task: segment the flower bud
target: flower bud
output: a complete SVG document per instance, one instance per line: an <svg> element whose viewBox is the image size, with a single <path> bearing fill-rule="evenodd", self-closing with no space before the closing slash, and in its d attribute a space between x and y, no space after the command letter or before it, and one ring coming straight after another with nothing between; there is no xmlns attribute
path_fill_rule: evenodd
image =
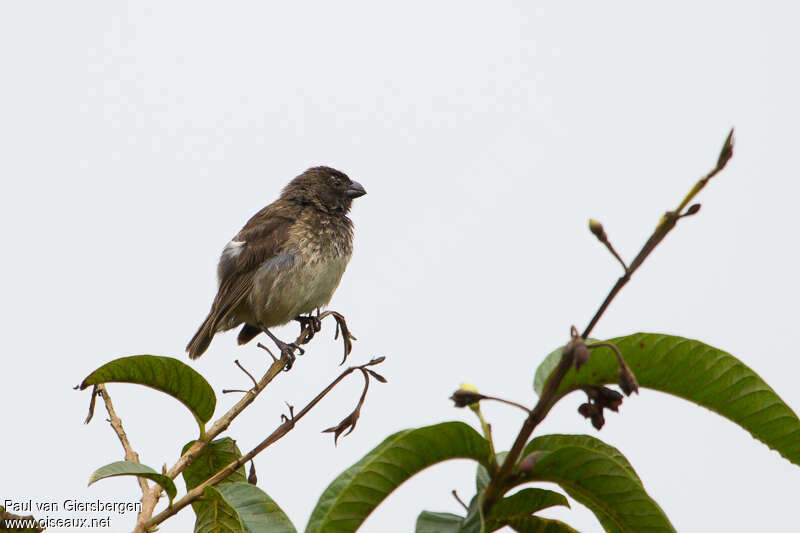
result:
<svg viewBox="0 0 800 533"><path fill-rule="evenodd" d="M542 454L542 452L538 451L530 454L523 458L518 467L518 471L525 474L530 473L533 469L534 465Z"/></svg>
<svg viewBox="0 0 800 533"><path fill-rule="evenodd" d="M450 398L454 403L456 407L461 408L469 406L472 408L473 406L477 407L479 401L486 397L478 393L474 386L469 387L475 390L471 390L467 389L462 387L453 393Z"/></svg>
<svg viewBox="0 0 800 533"><path fill-rule="evenodd" d="M584 340L579 335L571 339L569 343L564 347L563 352L564 356L571 358L576 369L578 369L590 359L590 352Z"/></svg>
<svg viewBox="0 0 800 533"><path fill-rule="evenodd" d="M588 403L584 403L579 406L578 411L584 418L588 418L593 416L601 410L594 404Z"/></svg>
<svg viewBox="0 0 800 533"><path fill-rule="evenodd" d="M597 392L596 403L602 407L607 408L617 413L617 411L623 400L623 395L616 391L607 387L598 387Z"/></svg>
<svg viewBox="0 0 800 533"><path fill-rule="evenodd" d="M619 386L626 395L629 396L634 392L638 392L638 383L633 373L624 363L620 368L618 377L619 379Z"/></svg>
<svg viewBox="0 0 800 533"><path fill-rule="evenodd" d="M607 241L607 236L601 223L594 219L589 219L589 228L591 232L595 235L598 240L604 243Z"/></svg>
<svg viewBox="0 0 800 533"><path fill-rule="evenodd" d="M683 216L688 216L696 214L700 210L701 206L701 204L697 203L692 205L691 205L684 214Z"/></svg>

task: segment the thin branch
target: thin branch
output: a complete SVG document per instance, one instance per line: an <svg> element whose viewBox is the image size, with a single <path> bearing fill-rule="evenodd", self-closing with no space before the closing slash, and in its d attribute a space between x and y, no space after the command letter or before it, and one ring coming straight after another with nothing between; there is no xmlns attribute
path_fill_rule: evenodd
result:
<svg viewBox="0 0 800 533"><path fill-rule="evenodd" d="M451 493L458 503L466 510L468 510L468 507L458 495L456 490L454 488L451 492Z"/></svg>
<svg viewBox="0 0 800 533"><path fill-rule="evenodd" d="M288 362L288 358L283 356L279 359L273 355L273 361L262 378L236 404L217 420L213 424L206 432L205 436L194 443L177 461L166 473L170 478L176 478L191 462L212 440L229 427L232 422L245 408L249 406L277 375L281 373ZM137 517L137 523L134 533L146 533L148 528L144 524L151 522L155 507L163 492L159 485L155 484L149 490L150 498L147 503L143 502L142 508ZM320 320L329 314L334 312L327 312L320 316ZM302 340L303 332L296 341L297 344ZM262 345L265 350L272 354L267 348Z"/></svg>
<svg viewBox="0 0 800 533"><path fill-rule="evenodd" d="M543 420L560 397L558 391L560 384L573 363L573 357L565 351L560 361L548 378L538 402L525 421L512 447L496 475L492 477L485 490L484 510L487 514L505 491L505 486L520 455L537 425ZM583 339L587 338L616 295L627 283L633 274L656 247L675 226L682 216L681 212L715 175L723 169L733 155L733 128L726 138L714 169L699 180L684 198L675 211L667 212L662 218L651 236L628 267L624 275L618 279L582 334ZM697 213L697 208L692 207L687 214Z"/></svg>
<svg viewBox="0 0 800 533"><path fill-rule="evenodd" d="M252 390L251 389L207 430L205 437L198 440L190 447L166 473L171 478L176 478L207 445L222 432L226 430L235 418L248 406L253 402L256 398L283 369L288 361L288 357L282 357L271 364L266 373ZM147 506L143 504L137 520L137 526L133 533L144 533L150 528L144 524L149 522L157 503L163 491L159 485L155 485L149 490L152 497Z"/></svg>
<svg viewBox="0 0 800 533"><path fill-rule="evenodd" d="M524 411L529 414L530 414L532 410L523 405L513 401L507 400L501 398L490 396L485 396L484 400L485 399L500 402L512 406L516 407Z"/></svg>
<svg viewBox="0 0 800 533"><path fill-rule="evenodd" d="M241 364L238 359L234 360L234 361L237 366L250 378L254 385L254 387L258 387L258 383L251 373L246 370Z"/></svg>
<svg viewBox="0 0 800 533"><path fill-rule="evenodd" d="M140 461L138 454L133 448L129 441L121 420L115 410L110 396L104 384L99 384L94 387L93 395L95 394L103 398L104 403L109 416L109 422L121 443L125 453L125 460L127 461L139 463ZM143 495L142 502L144 506L144 500L147 496L150 487L147 482L146 478L137 477Z"/></svg>
<svg viewBox="0 0 800 533"><path fill-rule="evenodd" d="M581 336L586 340L595 326L617 294L628 282L633 274L642 264L656 247L675 226L679 219L683 216L682 211L705 186L708 182L712 178L724 168L732 156L734 143L733 138L734 130L731 129L724 143L715 168L699 180L687 194L675 210L665 213L651 236L631 263L626 272L615 284L602 304L593 317Z"/></svg>
<svg viewBox="0 0 800 533"><path fill-rule="evenodd" d="M342 372L338 377L292 418L287 418L267 437L253 449L217 472L209 478L189 491L171 506L155 516L142 525L142 530L147 531L169 518L194 501L201 497L205 488L216 484L227 477L233 472L291 431L297 422L301 419L331 391L334 387L355 370L360 370L366 376L365 368L383 362L386 358L380 357L359 366L351 367ZM363 405L363 394L358 406Z"/></svg>

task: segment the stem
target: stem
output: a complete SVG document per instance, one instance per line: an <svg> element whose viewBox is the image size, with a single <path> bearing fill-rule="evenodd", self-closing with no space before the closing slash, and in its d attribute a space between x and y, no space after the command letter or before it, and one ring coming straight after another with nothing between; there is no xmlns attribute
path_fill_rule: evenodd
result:
<svg viewBox="0 0 800 533"><path fill-rule="evenodd" d="M573 363L572 358L564 355L548 378L538 402L525 421L512 447L496 475L491 480L485 491L483 508L486 515L503 495L509 477L533 431L562 396L558 394L560 384ZM667 212L662 218L653 233L626 270L625 274L618 279L582 334L582 338L586 339L617 294L628 282L633 274L656 247L673 228L681 217L681 210L704 188L708 181L723 169L732 156L733 150L733 129L726 138L714 169L699 180L689 191L675 211Z"/></svg>
<svg viewBox="0 0 800 533"><path fill-rule="evenodd" d="M311 401L296 415L291 418L286 418L273 432L254 448L246 454L226 466L188 492L171 506L145 522L141 524L142 531L147 531L174 515L188 505L202 496L205 488L216 484L224 479L241 466L252 460L257 455L291 431L297 422L301 419L339 383L355 370L360 370L365 373L365 379L368 379L364 368L382 362L383 358L379 358L362 365L348 368L343 372ZM283 361L279 360L276 364L280 364L282 369ZM364 394L359 403L363 403Z"/></svg>

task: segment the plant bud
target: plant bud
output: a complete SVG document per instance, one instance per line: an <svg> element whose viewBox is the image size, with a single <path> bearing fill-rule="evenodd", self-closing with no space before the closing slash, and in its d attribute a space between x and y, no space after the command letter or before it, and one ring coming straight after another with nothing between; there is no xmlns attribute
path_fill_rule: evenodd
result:
<svg viewBox="0 0 800 533"><path fill-rule="evenodd" d="M683 216L688 216L696 214L700 210L701 206L701 204L697 203L692 205L687 209L687 210Z"/></svg>
<svg viewBox="0 0 800 533"><path fill-rule="evenodd" d="M597 390L597 403L602 407L604 407L616 412L623 401L623 395L616 391L607 387L599 387Z"/></svg>
<svg viewBox="0 0 800 533"><path fill-rule="evenodd" d="M607 236L601 223L594 219L589 219L589 228L591 232L595 235L598 240L604 243L607 241Z"/></svg>
<svg viewBox="0 0 800 533"><path fill-rule="evenodd" d="M534 465L542 454L543 453L538 451L532 453L528 455L520 462L518 467L518 471L525 474L530 473L533 469Z"/></svg>
<svg viewBox="0 0 800 533"><path fill-rule="evenodd" d="M563 349L563 356L570 358L576 369L578 369L590 359L590 352L583 339L578 336L574 336Z"/></svg>
<svg viewBox="0 0 800 533"><path fill-rule="evenodd" d="M584 403L579 406L578 411L584 418L588 418L594 416L600 409L594 404L588 403Z"/></svg>
<svg viewBox="0 0 800 533"><path fill-rule="evenodd" d="M638 392L638 383L633 373L624 363L620 368L619 373L619 386L626 395L629 396L634 392Z"/></svg>
<svg viewBox="0 0 800 533"><path fill-rule="evenodd" d="M589 361L590 355L590 351L583 340L579 338L579 342L575 344L574 353L574 363L576 370L579 370L581 366Z"/></svg>
<svg viewBox="0 0 800 533"><path fill-rule="evenodd" d="M456 407L461 408L469 406L477 405L479 401L486 397L477 392L477 390L469 390L462 388L460 388L452 394L450 398L454 403Z"/></svg>
<svg viewBox="0 0 800 533"><path fill-rule="evenodd" d="M605 422L603 414L601 409L598 413L594 414L591 418L591 422L594 427L598 430L602 428Z"/></svg>
<svg viewBox="0 0 800 533"><path fill-rule="evenodd" d="M248 482L253 485L257 485L257 476L253 461L251 459L250 469L248 477Z"/></svg>

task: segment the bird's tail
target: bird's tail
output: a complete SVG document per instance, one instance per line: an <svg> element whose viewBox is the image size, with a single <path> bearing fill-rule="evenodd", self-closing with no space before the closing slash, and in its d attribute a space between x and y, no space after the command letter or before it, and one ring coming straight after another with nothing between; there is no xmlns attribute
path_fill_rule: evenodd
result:
<svg viewBox="0 0 800 533"><path fill-rule="evenodd" d="M209 346L215 332L214 329L214 315L210 313L188 344L185 350L188 352L191 359L197 359L204 353Z"/></svg>
<svg viewBox="0 0 800 533"><path fill-rule="evenodd" d="M245 324L240 331L237 338L238 345L242 345L247 343L261 333L262 333L262 329L249 325L250 324Z"/></svg>

